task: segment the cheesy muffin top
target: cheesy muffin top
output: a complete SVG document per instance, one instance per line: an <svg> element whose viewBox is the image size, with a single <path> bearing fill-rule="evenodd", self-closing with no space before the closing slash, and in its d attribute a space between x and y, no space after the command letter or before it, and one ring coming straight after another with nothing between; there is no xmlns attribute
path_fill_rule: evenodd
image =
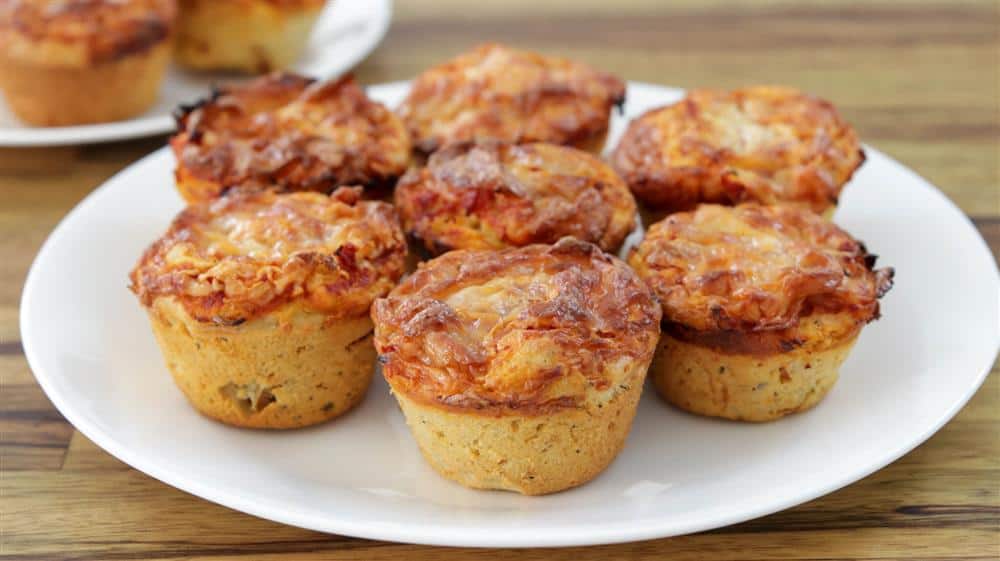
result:
<svg viewBox="0 0 1000 561"><path fill-rule="evenodd" d="M658 339L661 311L649 289L624 263L588 243L566 237L554 245L537 245L496 251L456 250L423 264L385 298L376 301L371 311L375 325L375 343L385 375L395 390L427 404L498 414L512 409L525 413L583 406L633 379L635 366L651 359Z"/></svg>
<svg viewBox="0 0 1000 561"><path fill-rule="evenodd" d="M548 142L583 147L604 135L608 129L611 106L623 104L626 86L618 78L564 58L551 57L494 44L485 44L423 73L414 80L410 93L398 110L412 137L416 148L427 154L451 142L493 139L514 142Z"/></svg>
<svg viewBox="0 0 1000 561"><path fill-rule="evenodd" d="M688 210L700 203L735 204L742 202L758 202L762 204L792 203L821 213L835 206L842 188L865 158L854 130L844 122L831 103L789 88L761 86L731 91L693 90L680 102L645 113L632 122L611 157L611 164L627 182L639 200L653 207L671 211Z"/></svg>
<svg viewBox="0 0 1000 561"><path fill-rule="evenodd" d="M628 262L657 295L663 307L665 321L693 331L742 333L786 330L798 327L805 317L835 315L837 324L824 326L830 330L847 333L880 316L878 299L892 286L893 269L874 270L876 257L868 253L863 244L835 225L808 210L792 207L771 207L750 204L733 207L702 205L696 211L673 214L650 227L646 238L630 253Z"/></svg>
<svg viewBox="0 0 1000 561"><path fill-rule="evenodd" d="M179 191L190 202L214 198L230 189L249 190L263 189L329 191L343 185L381 186L406 171L410 156L409 139L399 118L381 104L371 100L349 75L336 81L321 82L288 73L275 73L242 85L220 89L210 98L190 107L184 107L178 115L178 131L170 141L178 163L176 172Z"/></svg>
<svg viewBox="0 0 1000 561"><path fill-rule="evenodd" d="M173 222L168 231L146 251L130 274L131 289L147 307L160 297L176 298L196 320L234 326L292 301L334 317L355 317L367 314L372 300L386 294L403 274L407 247L394 210L386 203L360 200L361 188L341 188L331 195L309 192L279 194L272 192L242 193L187 207Z"/></svg>
<svg viewBox="0 0 1000 561"><path fill-rule="evenodd" d="M606 251L615 251L635 225L636 205L627 187L609 166L590 154L573 148L543 143L520 144L488 142L483 144L463 143L451 145L433 154L425 168L412 169L400 180L395 192L395 200L406 231L422 240L430 252L439 253L453 249L482 249L529 245L535 243L554 243L566 235L597 244Z"/></svg>
<svg viewBox="0 0 1000 561"><path fill-rule="evenodd" d="M0 3L0 49L13 58L61 66L81 66L116 60L131 54L143 52L167 39L172 31L177 10L176 0L6 0Z"/></svg>

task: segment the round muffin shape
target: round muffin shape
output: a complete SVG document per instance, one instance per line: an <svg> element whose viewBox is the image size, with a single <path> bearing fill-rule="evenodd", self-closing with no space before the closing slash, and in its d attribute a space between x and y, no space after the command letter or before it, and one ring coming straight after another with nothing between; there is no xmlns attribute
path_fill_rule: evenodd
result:
<svg viewBox="0 0 1000 561"><path fill-rule="evenodd" d="M549 57L496 44L484 44L445 63L427 70L414 80L410 93L398 110L408 129L418 150L429 153L449 143L489 139L516 142L548 142L573 146L597 153L601 151L607 134L612 106L623 104L625 97L625 84L617 78L564 58Z"/></svg>
<svg viewBox="0 0 1000 561"><path fill-rule="evenodd" d="M154 103L167 65L176 14L176 0L67 0L56 2L49 0L21 0L0 4L0 87L10 108L17 117L28 124L43 126L62 126L119 120L139 114Z"/></svg>
<svg viewBox="0 0 1000 561"><path fill-rule="evenodd" d="M619 452L629 431L659 334L661 311L652 293L625 264L588 243L566 237L554 245L535 245L498 251L457 250L423 264L387 297L376 301L371 311L375 324L375 344L384 375L426 460L443 476L473 488L509 490L531 495L550 493L583 484L604 470Z"/></svg>
<svg viewBox="0 0 1000 561"><path fill-rule="evenodd" d="M554 243L566 235L594 243L606 251L616 251L636 224L636 205L627 187L611 168L593 155L573 148L543 143L520 144L488 142L483 144L462 143L449 146L433 154L426 167L410 170L399 182L395 191L395 201L406 232L420 240L431 253L438 254L454 249L496 249L540 243Z"/></svg>
<svg viewBox="0 0 1000 561"><path fill-rule="evenodd" d="M653 290L663 306L664 331L650 372L659 391L669 402L694 413L750 421L766 421L809 408L818 403L837 379L839 369L864 325L880 316L878 299L891 288L893 269L874 269L876 257L843 230L806 209L794 207L768 207L751 204L734 207L703 205L693 212L676 213L653 225L644 240L630 253L628 262Z"/></svg>
<svg viewBox="0 0 1000 561"><path fill-rule="evenodd" d="M678 103L649 111L631 122L609 161L626 181L639 201L661 213L693 209L698 203L735 204L743 202L795 204L821 214L831 214L844 185L865 159L854 130L841 119L831 103L790 88L761 86L730 91L694 90Z"/></svg>
<svg viewBox="0 0 1000 561"><path fill-rule="evenodd" d="M193 106L183 107L178 115L178 131L169 141L177 160L176 179L179 192L189 202L208 200L231 190L330 191L339 186L356 184L374 188L388 185L406 170L410 157L409 139L400 119L382 105L369 99L350 76L328 82L318 82L298 75L278 73L259 78L244 85L224 88Z"/></svg>
<svg viewBox="0 0 1000 561"><path fill-rule="evenodd" d="M147 250L130 275L132 290L146 309L169 371L192 405L201 413L231 425L260 428L293 428L314 424L340 415L361 401L370 382L375 358L369 309L373 300L388 293L404 272L406 242L393 209L386 203L359 200L361 188L341 188L330 196L312 192L281 194L265 192L232 195L212 202L190 206L177 217L168 231Z"/></svg>
<svg viewBox="0 0 1000 561"><path fill-rule="evenodd" d="M249 73L261 73L288 68L298 59L309 38L312 29L325 4L325 0L179 0L180 14L174 52L176 60L182 65L199 70L225 70Z"/></svg>

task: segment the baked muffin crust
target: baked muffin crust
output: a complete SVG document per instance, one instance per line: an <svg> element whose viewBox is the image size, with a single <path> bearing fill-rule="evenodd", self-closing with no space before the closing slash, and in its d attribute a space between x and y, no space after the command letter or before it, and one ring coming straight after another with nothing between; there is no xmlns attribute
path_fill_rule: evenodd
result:
<svg viewBox="0 0 1000 561"><path fill-rule="evenodd" d="M549 142L587 148L602 144L608 128L611 108L624 102L626 85L618 78L564 58L545 56L492 43L482 45L447 62L427 70L414 81L409 95L398 110L408 129L418 150L429 153L451 142L489 139L516 142Z"/></svg>
<svg viewBox="0 0 1000 561"><path fill-rule="evenodd" d="M790 88L760 86L730 91L692 90L681 102L649 111L632 122L611 157L611 164L625 180L640 201L652 207L669 211L689 210L701 203L736 204L749 201L763 204L792 203L822 213L836 205L841 189L865 158L854 130L843 121L831 103Z"/></svg>
<svg viewBox="0 0 1000 561"><path fill-rule="evenodd" d="M275 73L255 80L245 85L225 88L194 106L184 107L178 115L178 131L170 141L178 163L176 171L178 186L185 199L192 202L216 197L230 189L250 190L273 189L285 191L330 191L341 185L379 186L392 180L405 171L409 162L410 146L408 137L399 118L382 105L369 99L350 76L329 82L318 82L295 74Z"/></svg>
<svg viewBox="0 0 1000 561"><path fill-rule="evenodd" d="M387 297L376 301L372 309L376 345L385 376L396 392L411 400L436 407L491 415L548 413L569 408L580 408L619 388L616 376L633 376L634 364L648 364L658 339L661 311L650 291L624 263L600 251L596 246L567 237L552 246L536 245L499 251L456 250L423 264Z"/></svg>
<svg viewBox="0 0 1000 561"><path fill-rule="evenodd" d="M521 144L489 142L483 144L463 143L451 145L433 154L426 167L409 171L396 186L395 201L406 231L423 241L428 250L437 254L452 249L496 249L540 243L554 243L566 235L594 243L606 251L615 251L635 225L636 205L627 187L609 166L590 154L573 148L544 143Z"/></svg>
<svg viewBox="0 0 1000 561"><path fill-rule="evenodd" d="M290 67L299 58L308 42L314 25L325 5L325 0L178 0L180 9L177 38L174 51L175 61L184 66L198 70L237 72L261 74Z"/></svg>
<svg viewBox="0 0 1000 561"><path fill-rule="evenodd" d="M176 0L10 0L0 4L0 47L10 58L59 66L82 66L117 60L132 54L144 52L166 40L172 31L176 12Z"/></svg>
<svg viewBox="0 0 1000 561"><path fill-rule="evenodd" d="M891 288L893 269L874 269L876 257L868 253L863 245L835 225L806 210L793 207L769 207L749 204L733 207L702 205L696 211L673 214L650 227L646 237L630 254L628 262L656 294L662 304L667 332L683 340L696 340L714 347L741 352L789 350L804 341L817 341L831 336L841 340L880 315L878 300Z"/></svg>
<svg viewBox="0 0 1000 561"><path fill-rule="evenodd" d="M407 246L393 208L384 202L360 201L360 188L340 188L331 196L310 192L283 194L268 192L238 194L189 207L176 218L167 232L146 251L130 275L131 288L148 308L159 297L174 297L196 320L222 325L238 325L293 301L301 302L307 309L323 313L332 318L350 318L367 315L371 301L387 293L403 273Z"/></svg>

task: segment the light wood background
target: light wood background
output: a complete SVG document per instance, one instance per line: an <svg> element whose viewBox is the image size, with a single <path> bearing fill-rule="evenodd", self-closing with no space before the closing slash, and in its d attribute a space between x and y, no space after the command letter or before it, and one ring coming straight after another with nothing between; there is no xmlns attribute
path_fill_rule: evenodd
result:
<svg viewBox="0 0 1000 561"><path fill-rule="evenodd" d="M324 535L260 520L187 495L125 466L82 437L55 410L35 382L23 356L18 329L18 303L26 270L47 233L79 200L113 173L164 143L160 138L114 144L69 148L0 150L0 499L0 558L44 560L172 559L237 560L306 559L674 559L1000 559L1000 380L995 371L969 405L936 436L897 462L851 486L801 506L762 519L698 535L606 547L522 551L429 548ZM996 254L1000 248L1000 76L1000 20L997 1L954 2L942 0L860 2L798 1L519 0L504 2L445 0L398 0L393 24L384 43L355 71L361 82L372 83L411 77L423 68L483 40L496 40L578 58L627 78L687 87L775 83L795 85L835 101L864 138L933 181L972 217Z"/></svg>

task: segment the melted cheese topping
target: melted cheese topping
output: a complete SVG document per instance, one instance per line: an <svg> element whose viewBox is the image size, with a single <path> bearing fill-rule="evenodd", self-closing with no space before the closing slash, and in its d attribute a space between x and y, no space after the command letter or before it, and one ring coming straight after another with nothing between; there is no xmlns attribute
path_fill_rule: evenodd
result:
<svg viewBox="0 0 1000 561"><path fill-rule="evenodd" d="M651 111L632 122L612 156L612 164L630 185L638 197L652 206L673 210L689 209L702 202L729 204L750 201L766 204L792 203L808 207L819 213L835 205L841 189L864 159L856 134L839 116L831 104L791 89L771 87L756 87L733 91L695 90L679 103Z"/></svg>
<svg viewBox="0 0 1000 561"><path fill-rule="evenodd" d="M338 317L354 317L367 313L372 300L387 293L403 272L406 250L405 241L392 208L386 203L359 201L359 189L340 189L331 197L316 193L276 194L269 192L227 197L210 203L189 207L175 220L168 232L148 249L131 274L132 288L147 307L158 297L177 297L196 319L226 324L240 323L292 300L302 300L310 308Z"/></svg>
<svg viewBox="0 0 1000 561"><path fill-rule="evenodd" d="M545 142L579 145L607 131L612 105L623 103L625 86L620 80L576 62L508 48L498 44L486 44L421 74L414 82L410 93L398 111L412 135L417 148L428 153L451 142L491 139L518 142Z"/></svg>
<svg viewBox="0 0 1000 561"><path fill-rule="evenodd" d="M588 153L571 148L541 143L517 145L493 142L476 145L467 143L452 145L435 153L425 168L412 170L397 184L395 199L406 229L424 242L430 251L437 253L450 249L479 249L521 246L537 243L554 243L566 235L599 245L604 250L615 251L634 226L636 205L626 185L607 165Z"/></svg>
<svg viewBox="0 0 1000 561"><path fill-rule="evenodd" d="M567 238L552 246L537 245L501 251L455 251L425 263L387 297L376 301L372 312L375 325L375 345L382 356L383 372L395 389L425 402L460 408L537 410L553 407L574 407L626 380L637 364L650 361L659 335L660 310L649 290L624 263L583 242Z"/></svg>
<svg viewBox="0 0 1000 561"><path fill-rule="evenodd" d="M264 189L329 191L338 186L355 184L378 186L390 181L404 172L409 163L410 147L408 136L400 120L384 106L369 99L350 77L333 82L319 83L291 74L272 74L244 86L226 89L213 98L187 110L179 119L179 131L170 141L178 161L178 187L188 201L210 200L230 188L248 191Z"/></svg>
<svg viewBox="0 0 1000 561"><path fill-rule="evenodd" d="M875 258L867 253L863 245L839 228L808 211L791 207L764 207L753 205L733 207L702 205L696 211L674 214L651 227L646 237L630 254L628 261L656 293L663 306L665 320L696 331L761 331L786 329L798 326L800 319L813 313L844 314L856 323L867 323L878 316L878 299L891 287L892 269L872 270Z"/></svg>
<svg viewBox="0 0 1000 561"><path fill-rule="evenodd" d="M113 60L145 50L166 40L172 30L176 11L176 0L6 0L0 3L0 50L17 57L63 64L86 64Z"/></svg>

